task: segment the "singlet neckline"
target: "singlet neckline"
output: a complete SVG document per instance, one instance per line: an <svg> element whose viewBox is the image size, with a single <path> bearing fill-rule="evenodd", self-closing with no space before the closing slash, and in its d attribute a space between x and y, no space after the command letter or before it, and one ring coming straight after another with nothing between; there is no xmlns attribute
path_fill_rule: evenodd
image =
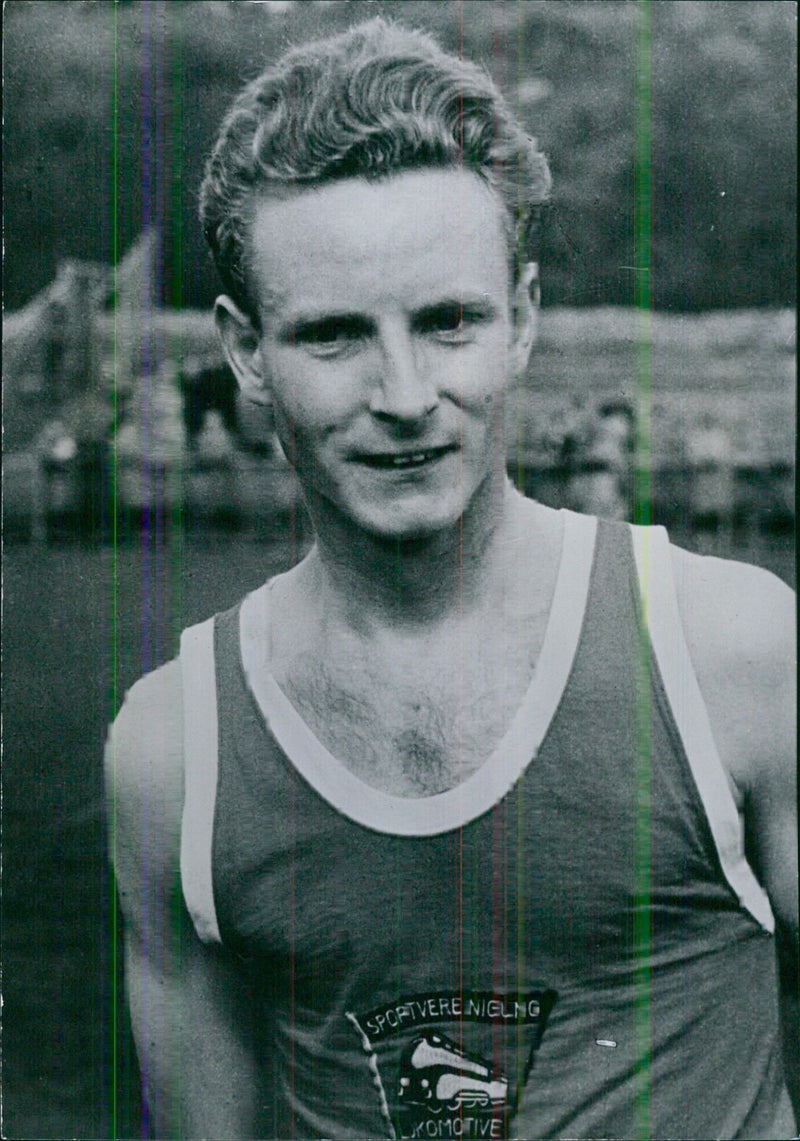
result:
<svg viewBox="0 0 800 1141"><path fill-rule="evenodd" d="M248 595L241 604L239 622L241 661L247 685L266 724L293 767L318 794L342 815L373 831L400 836L431 836L454 830L480 817L505 797L535 757L556 712L570 674L580 638L589 593L598 519L562 509L564 523L561 556L543 643L528 688L504 736L486 760L466 780L441 793L415 799L383 792L356 776L323 745L278 684L263 660L263 643L254 634L269 622L270 582Z"/></svg>

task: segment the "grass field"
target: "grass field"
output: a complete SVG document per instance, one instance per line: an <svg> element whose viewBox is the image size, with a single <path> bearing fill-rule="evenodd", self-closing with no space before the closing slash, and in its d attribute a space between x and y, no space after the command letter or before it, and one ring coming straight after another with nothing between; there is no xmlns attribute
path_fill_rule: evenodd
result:
<svg viewBox="0 0 800 1141"><path fill-rule="evenodd" d="M135 1069L122 998L114 976L115 918L112 887L105 859L101 762L104 731L126 689L138 676L174 654L179 629L229 605L268 576L287 566L296 554L285 540L255 542L240 538L188 536L166 532L114 549L89 550L78 547L7 546L5 558L3 884L4 991L3 1136L18 1138L103 1138L140 1135ZM760 540L755 548L720 551L760 562L793 581L793 553L786 541Z"/></svg>

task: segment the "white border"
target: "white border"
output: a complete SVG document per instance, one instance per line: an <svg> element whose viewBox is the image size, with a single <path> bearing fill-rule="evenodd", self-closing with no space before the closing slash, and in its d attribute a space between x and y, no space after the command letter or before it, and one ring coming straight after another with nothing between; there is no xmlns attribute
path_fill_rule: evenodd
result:
<svg viewBox="0 0 800 1141"><path fill-rule="evenodd" d="M431 836L460 828L489 810L509 792L538 751L561 699L577 649L587 603L598 520L564 511L563 543L557 582L541 652L528 690L504 738L486 762L463 783L440 794L422 798L407 798L390 795L363 782L325 748L285 695L264 663L263 640L268 620L268 591L265 587L245 598L240 613L240 635L243 666L248 685L273 735L298 772L329 803L344 816L374 831L401 836Z"/></svg>
<svg viewBox="0 0 800 1141"><path fill-rule="evenodd" d="M769 932L774 932L775 922L769 900L745 857L743 825L714 738L708 713L691 660L678 607L668 536L663 527L631 527L645 621L666 693L712 833L724 875L744 908Z"/></svg>
<svg viewBox="0 0 800 1141"><path fill-rule="evenodd" d="M215 619L210 619L184 631L181 637L181 662L183 694L184 801L181 830L181 881L185 901L199 937L204 942L221 943L213 895L212 864L212 845L218 770L218 729L214 642Z"/></svg>

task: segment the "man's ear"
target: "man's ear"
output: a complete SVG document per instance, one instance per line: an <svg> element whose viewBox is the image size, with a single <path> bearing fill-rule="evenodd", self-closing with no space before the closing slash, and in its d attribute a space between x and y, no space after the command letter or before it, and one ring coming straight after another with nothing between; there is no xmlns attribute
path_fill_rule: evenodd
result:
<svg viewBox="0 0 800 1141"><path fill-rule="evenodd" d="M540 288L537 262L529 262L524 266L514 293L513 302L513 310L514 338L512 350L512 359L516 376L521 376L527 367L531 351L538 335L538 319L540 300Z"/></svg>
<svg viewBox="0 0 800 1141"><path fill-rule="evenodd" d="M251 319L237 307L230 297L223 295L216 299L214 312L216 327L228 362L244 396L256 403L263 405L271 404L271 392L264 373L260 349L260 337Z"/></svg>

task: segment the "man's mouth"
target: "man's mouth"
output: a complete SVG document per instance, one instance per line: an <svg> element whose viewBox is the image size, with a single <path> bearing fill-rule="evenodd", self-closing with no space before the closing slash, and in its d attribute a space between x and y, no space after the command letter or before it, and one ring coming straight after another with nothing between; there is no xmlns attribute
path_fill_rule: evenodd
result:
<svg viewBox="0 0 800 1141"><path fill-rule="evenodd" d="M386 470L398 470L418 468L435 461L452 451L450 446L441 447L394 453L372 453L359 455L359 461L371 467Z"/></svg>

